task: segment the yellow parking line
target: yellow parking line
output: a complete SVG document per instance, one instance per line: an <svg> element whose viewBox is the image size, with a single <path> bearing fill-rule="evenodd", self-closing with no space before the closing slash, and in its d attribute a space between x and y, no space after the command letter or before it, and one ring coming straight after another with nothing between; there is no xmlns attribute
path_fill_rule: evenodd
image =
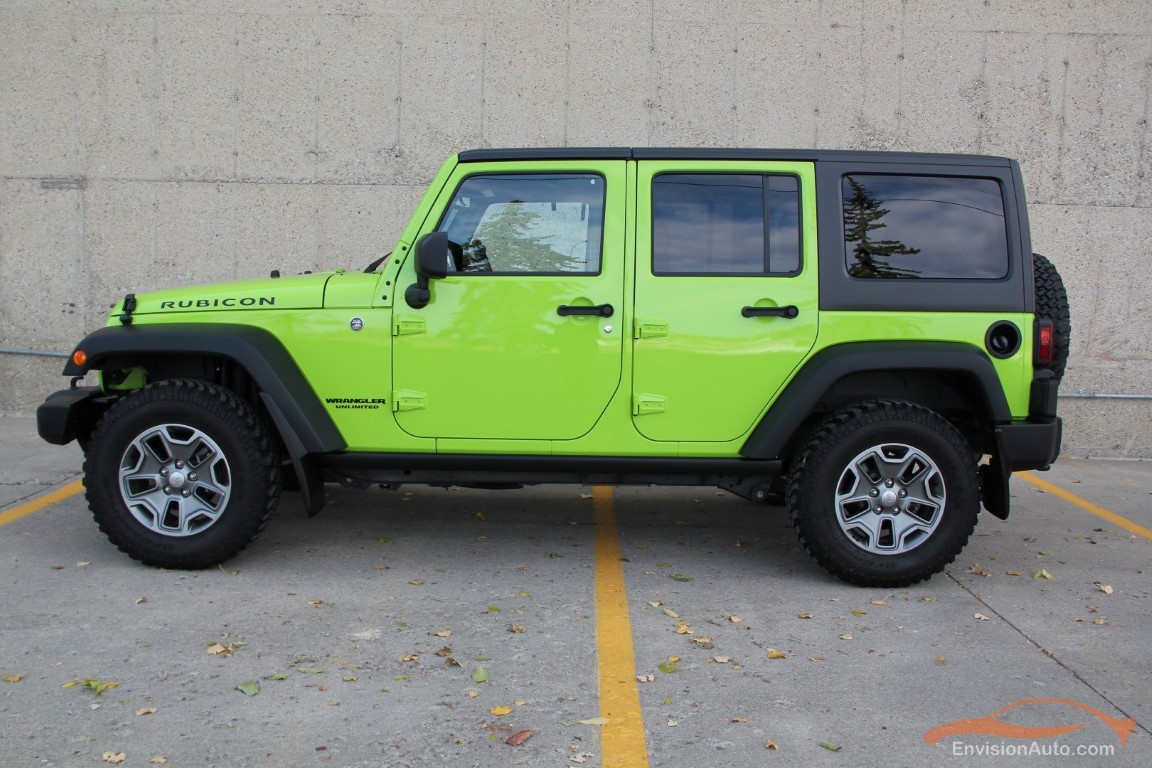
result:
<svg viewBox="0 0 1152 768"><path fill-rule="evenodd" d="M77 479L65 486L58 488L30 501L0 513L0 527L16 521L44 508L82 492L84 487L81 480Z"/></svg>
<svg viewBox="0 0 1152 768"><path fill-rule="evenodd" d="M648 768L647 749L637 683L632 633L611 488L603 485L593 488L596 628L601 717L607 721L601 728L601 767L606 768Z"/></svg>
<svg viewBox="0 0 1152 768"><path fill-rule="evenodd" d="M1118 514L1090 502L1080 497L1037 477L1029 472L1020 472L1016 474L1028 482L1077 506L1122 528L1152 541L1152 530L1130 520Z"/></svg>

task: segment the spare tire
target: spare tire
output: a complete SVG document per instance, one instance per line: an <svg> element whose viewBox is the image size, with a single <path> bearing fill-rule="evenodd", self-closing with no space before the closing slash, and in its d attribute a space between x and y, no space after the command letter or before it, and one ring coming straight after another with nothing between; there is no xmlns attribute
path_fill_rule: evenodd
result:
<svg viewBox="0 0 1152 768"><path fill-rule="evenodd" d="M1052 320L1054 328L1054 347L1052 367L1058 379L1063 377L1069 353L1071 334L1070 309L1066 290L1060 275L1055 267L1048 258L1034 252L1033 257L1036 317Z"/></svg>

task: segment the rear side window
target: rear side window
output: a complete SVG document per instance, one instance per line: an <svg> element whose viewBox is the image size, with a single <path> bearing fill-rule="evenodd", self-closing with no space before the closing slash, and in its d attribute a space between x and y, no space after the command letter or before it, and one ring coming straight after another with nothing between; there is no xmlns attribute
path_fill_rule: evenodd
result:
<svg viewBox="0 0 1152 768"><path fill-rule="evenodd" d="M655 275L788 275L798 273L800 268L799 185L796 176L751 174L660 174L653 179L652 198L653 243L652 268Z"/></svg>
<svg viewBox="0 0 1152 768"><path fill-rule="evenodd" d="M936 278L999 279L1008 275L1009 260L1003 196L999 182L981 178L855 174L843 176L842 188L846 268L854 278Z"/></svg>

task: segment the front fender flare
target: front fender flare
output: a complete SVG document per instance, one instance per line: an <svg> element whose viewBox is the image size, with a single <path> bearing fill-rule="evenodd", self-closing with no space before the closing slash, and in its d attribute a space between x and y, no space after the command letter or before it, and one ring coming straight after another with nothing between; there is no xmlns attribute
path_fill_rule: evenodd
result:
<svg viewBox="0 0 1152 768"><path fill-rule="evenodd" d="M280 341L271 333L257 326L211 323L162 323L104 327L85 337L75 349L84 351L87 360L79 365L72 356L62 372L68 376L84 376L89 370L101 370L107 367L131 367L136 359L150 355L181 356L210 355L229 359L245 370L264 394L276 404L283 418L276 421L286 445L295 445L307 453L324 453L345 449L345 441L302 371Z"/></svg>

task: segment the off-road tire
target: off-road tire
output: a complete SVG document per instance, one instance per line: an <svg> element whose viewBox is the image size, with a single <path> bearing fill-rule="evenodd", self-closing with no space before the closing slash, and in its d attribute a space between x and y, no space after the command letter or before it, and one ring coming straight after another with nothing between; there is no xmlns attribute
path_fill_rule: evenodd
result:
<svg viewBox="0 0 1152 768"><path fill-rule="evenodd" d="M274 441L256 410L228 389L203 381L175 379L155 382L118 401L99 421L86 454L84 473L87 502L100 529L122 551L144 564L173 569L199 569L214 566L235 556L258 536L278 504L280 492L280 464Z"/></svg>
<svg viewBox="0 0 1152 768"><path fill-rule="evenodd" d="M1058 379L1062 378L1068 358L1071 336L1070 308L1067 293L1060 274L1048 258L1034 252L1033 257L1035 295L1035 313L1037 317L1051 320L1054 326L1055 344L1052 367Z"/></svg>
<svg viewBox="0 0 1152 768"><path fill-rule="evenodd" d="M915 584L943 570L962 551L975 527L979 509L979 486L971 449L961 433L941 415L918 405L904 401L876 400L849 407L832 414L815 429L793 463L789 480L788 508L798 539L816 562L833 575L858 586L897 588ZM868 498L875 489L877 505L891 493L892 505L877 513L856 495ZM892 485L884 485L902 463L923 469L896 477ZM878 480L866 480L878 459L882 459ZM880 531L870 538L861 534L871 525ZM876 551L891 543L890 552ZM898 528L911 525L902 534Z"/></svg>

